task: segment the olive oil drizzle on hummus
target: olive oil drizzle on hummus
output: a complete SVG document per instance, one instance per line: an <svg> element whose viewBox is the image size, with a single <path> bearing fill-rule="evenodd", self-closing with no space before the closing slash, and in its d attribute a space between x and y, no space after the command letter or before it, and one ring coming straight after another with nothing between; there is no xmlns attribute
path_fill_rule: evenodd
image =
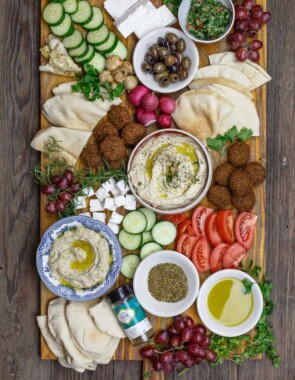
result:
<svg viewBox="0 0 295 380"><path fill-rule="evenodd" d="M78 271L83 271L89 268L93 263L95 258L94 251L92 245L88 242L80 240L79 240L72 242L72 247L75 248L81 248L85 252L85 256L84 260L80 261L81 260L75 260L71 262L71 269L74 269Z"/></svg>

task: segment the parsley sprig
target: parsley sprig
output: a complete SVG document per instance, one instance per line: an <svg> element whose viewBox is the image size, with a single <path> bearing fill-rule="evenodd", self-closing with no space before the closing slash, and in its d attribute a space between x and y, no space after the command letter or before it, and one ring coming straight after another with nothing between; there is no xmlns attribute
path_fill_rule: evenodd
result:
<svg viewBox="0 0 295 380"><path fill-rule="evenodd" d="M210 365L215 366L220 365L225 360L231 360L239 365L247 358L254 358L259 355L265 353L268 358L272 361L273 365L277 368L280 364L281 359L275 347L275 340L272 327L268 319L274 309L274 305L271 296L273 286L267 275L264 275L260 280L261 268L257 266L253 266L253 261L249 261L249 265L240 269L252 276L260 288L263 295L264 303L263 311L255 330L254 336L245 334L241 336L232 338L222 337L212 333L210 347L218 356L217 362ZM249 290L249 283L247 289Z"/></svg>

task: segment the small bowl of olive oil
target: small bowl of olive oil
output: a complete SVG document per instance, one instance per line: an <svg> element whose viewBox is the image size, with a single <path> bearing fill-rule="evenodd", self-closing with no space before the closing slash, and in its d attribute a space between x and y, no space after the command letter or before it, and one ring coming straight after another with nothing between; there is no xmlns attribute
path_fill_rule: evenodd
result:
<svg viewBox="0 0 295 380"><path fill-rule="evenodd" d="M221 336L230 337L238 336L249 332L258 322L263 310L263 297L260 289L258 285L252 277L242 271L229 269L217 272L210 276L203 284L200 289L197 300L197 309L201 320L206 327L213 332Z"/></svg>

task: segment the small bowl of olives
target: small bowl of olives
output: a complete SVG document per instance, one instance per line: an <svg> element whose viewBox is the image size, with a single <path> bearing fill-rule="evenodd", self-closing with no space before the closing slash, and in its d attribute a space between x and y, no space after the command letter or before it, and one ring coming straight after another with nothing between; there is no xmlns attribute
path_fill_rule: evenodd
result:
<svg viewBox="0 0 295 380"><path fill-rule="evenodd" d="M199 66L199 56L198 51L194 43L180 30L168 27L155 30L149 33L139 41L135 48L133 56L133 64L136 75L140 82L155 92L164 93L170 93L178 91L187 86L194 78Z"/></svg>

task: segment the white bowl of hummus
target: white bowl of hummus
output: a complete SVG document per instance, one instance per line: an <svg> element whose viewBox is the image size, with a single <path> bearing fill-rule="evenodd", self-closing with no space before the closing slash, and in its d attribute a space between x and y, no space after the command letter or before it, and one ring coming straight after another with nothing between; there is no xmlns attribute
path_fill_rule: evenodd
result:
<svg viewBox="0 0 295 380"><path fill-rule="evenodd" d="M194 136L186 132L176 129L164 129L152 133L146 137L136 146L131 155L128 164L128 179L131 190L140 203L158 213L167 214L175 214L186 211L195 207L205 196L211 183L212 175L212 164L210 156L204 145Z"/></svg>

